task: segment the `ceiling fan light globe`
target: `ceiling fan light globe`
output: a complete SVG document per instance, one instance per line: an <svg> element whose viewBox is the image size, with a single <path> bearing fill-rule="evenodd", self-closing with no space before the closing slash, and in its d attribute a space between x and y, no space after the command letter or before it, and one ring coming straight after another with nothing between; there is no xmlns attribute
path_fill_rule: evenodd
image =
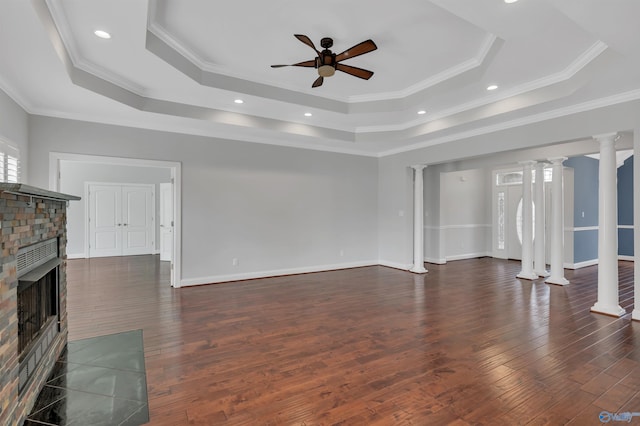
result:
<svg viewBox="0 0 640 426"><path fill-rule="evenodd" d="M329 77L334 75L335 73L335 68L331 65L323 65L319 67L318 68L318 74L323 77Z"/></svg>

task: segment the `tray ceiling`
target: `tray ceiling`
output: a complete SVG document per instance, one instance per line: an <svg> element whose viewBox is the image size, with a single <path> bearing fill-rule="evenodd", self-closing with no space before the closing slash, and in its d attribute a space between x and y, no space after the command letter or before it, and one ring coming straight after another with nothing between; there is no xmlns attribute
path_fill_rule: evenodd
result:
<svg viewBox="0 0 640 426"><path fill-rule="evenodd" d="M203 0L64 0L10 0L0 3L0 86L31 113L269 143L371 155L382 155L520 124L640 97L640 30L632 18L640 15L640 2L629 0L521 0L510 5L501 0L406 0L401 8L391 2L358 0L311 3L287 0L218 2ZM335 53L371 37L379 49L343 63L375 71L368 82L339 72L318 88L310 88L318 73L312 68L270 68L271 63L293 63L314 58L313 50L293 37L293 33L308 35L319 48L321 37L333 37ZM108 31L113 37L107 41L93 35L96 28ZM488 92L487 86L496 84L499 88Z"/></svg>

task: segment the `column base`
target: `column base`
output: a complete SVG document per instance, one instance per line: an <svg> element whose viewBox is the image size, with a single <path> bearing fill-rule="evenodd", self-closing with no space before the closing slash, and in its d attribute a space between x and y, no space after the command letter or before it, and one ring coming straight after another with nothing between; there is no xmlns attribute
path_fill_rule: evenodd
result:
<svg viewBox="0 0 640 426"><path fill-rule="evenodd" d="M535 271L534 269L534 273L538 275L540 277L545 277L545 278L550 276L550 274L549 272L545 270L541 271Z"/></svg>
<svg viewBox="0 0 640 426"><path fill-rule="evenodd" d="M597 302L597 303L593 305L590 310L591 312L603 314L616 317L619 317L627 313L626 311L618 305L605 306Z"/></svg>
<svg viewBox="0 0 640 426"><path fill-rule="evenodd" d="M640 309L634 309L632 312L632 320L636 320L640 321Z"/></svg>
<svg viewBox="0 0 640 426"><path fill-rule="evenodd" d="M538 275L532 271L530 272L526 272L522 271L515 277L522 279L530 280L534 280L538 278Z"/></svg>
<svg viewBox="0 0 640 426"><path fill-rule="evenodd" d="M411 272L420 274L429 272L429 271L422 266L413 266L409 271Z"/></svg>
<svg viewBox="0 0 640 426"><path fill-rule="evenodd" d="M549 284L562 285L567 285L570 283L566 278L562 277L550 277L545 280L545 283Z"/></svg>

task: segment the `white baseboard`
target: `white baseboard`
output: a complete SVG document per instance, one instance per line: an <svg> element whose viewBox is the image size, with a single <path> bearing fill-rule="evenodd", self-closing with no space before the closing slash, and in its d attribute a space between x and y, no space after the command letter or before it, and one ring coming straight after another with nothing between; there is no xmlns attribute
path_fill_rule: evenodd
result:
<svg viewBox="0 0 640 426"><path fill-rule="evenodd" d="M86 257L85 253L74 253L72 254L67 254L67 259L82 259L86 258Z"/></svg>
<svg viewBox="0 0 640 426"><path fill-rule="evenodd" d="M437 264L446 264L446 262L447 260L443 258L425 258L424 261L428 263Z"/></svg>
<svg viewBox="0 0 640 426"><path fill-rule="evenodd" d="M600 259L593 259L591 260L585 261L572 264L568 263L564 263L564 268L569 269L578 269L590 266L598 265ZM634 256L618 255L618 260L627 261L634 261Z"/></svg>
<svg viewBox="0 0 640 426"><path fill-rule="evenodd" d="M446 257L446 261L451 261L469 259L491 256L491 254L486 252L479 252L477 253L470 253L452 256L448 256Z"/></svg>
<svg viewBox="0 0 640 426"><path fill-rule="evenodd" d="M378 263L381 266L383 266L401 270L407 271L413 267L413 264L401 264L401 263L382 260L379 260Z"/></svg>
<svg viewBox="0 0 640 426"><path fill-rule="evenodd" d="M576 263L564 263L564 265L563 265L565 269L571 269L573 270L582 268L590 266L597 265L599 260L600 259L594 259L590 260Z"/></svg>
<svg viewBox="0 0 640 426"><path fill-rule="evenodd" d="M235 281L289 275L317 272L345 269L368 266L374 266L380 263L376 260L365 261L336 264L322 265L304 267L274 270L250 272L234 274L207 276L209 277L188 278L180 280L180 287Z"/></svg>

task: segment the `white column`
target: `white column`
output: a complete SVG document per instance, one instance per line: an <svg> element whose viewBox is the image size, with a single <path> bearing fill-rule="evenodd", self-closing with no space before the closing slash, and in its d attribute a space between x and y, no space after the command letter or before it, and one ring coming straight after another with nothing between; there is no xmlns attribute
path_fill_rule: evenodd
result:
<svg viewBox="0 0 640 426"><path fill-rule="evenodd" d="M627 312L619 306L618 281L618 259L617 222L617 172L615 147L616 133L593 137L600 143L599 182L599 201L598 260L598 299L590 311L615 316L621 316Z"/></svg>
<svg viewBox="0 0 640 426"><path fill-rule="evenodd" d="M414 170L414 248L413 252L414 256L414 264L410 271L416 273L424 273L428 272L424 266L424 218L423 171L426 167L426 165L417 165L411 166Z"/></svg>
<svg viewBox="0 0 640 426"><path fill-rule="evenodd" d="M634 306L632 313L632 319L640 321L640 194L640 160L634 159L633 185L634 191L634 207L633 211L634 223ZM640 124L634 130L634 155L636 152L640 153Z"/></svg>
<svg viewBox="0 0 640 426"><path fill-rule="evenodd" d="M548 277L550 273L546 270L545 253L545 215L544 172L545 162L538 162L536 165L536 180L534 186L535 219L534 268L534 272L541 277Z"/></svg>
<svg viewBox="0 0 640 426"><path fill-rule="evenodd" d="M522 248L521 271L517 276L517 278L532 280L539 277L533 270L533 220L532 197L532 168L536 161L525 161L520 163L523 167L523 187L522 210Z"/></svg>
<svg viewBox="0 0 640 426"><path fill-rule="evenodd" d="M562 164L566 157L548 158L552 165L552 189L551 212L550 249L550 276L544 281L549 284L566 285L570 283L564 276L564 201L563 178L563 168Z"/></svg>

